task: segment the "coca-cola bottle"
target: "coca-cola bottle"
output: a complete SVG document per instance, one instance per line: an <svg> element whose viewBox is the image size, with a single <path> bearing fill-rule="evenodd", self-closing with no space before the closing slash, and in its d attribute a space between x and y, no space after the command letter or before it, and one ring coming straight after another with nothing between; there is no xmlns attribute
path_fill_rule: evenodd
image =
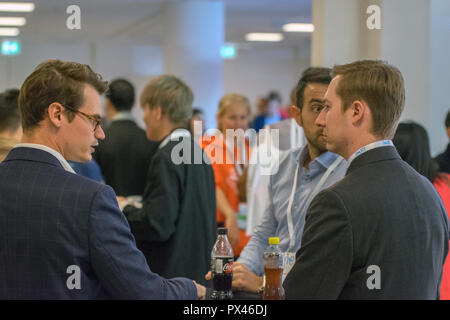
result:
<svg viewBox="0 0 450 320"><path fill-rule="evenodd" d="M282 285L283 268L284 264L283 254L279 247L279 237L270 237L269 240L269 247L265 251L263 255L264 268L266 280L262 298L265 300L280 300L284 299L285 295L284 289Z"/></svg>
<svg viewBox="0 0 450 320"><path fill-rule="evenodd" d="M213 286L213 290L211 295L211 299L224 300L232 299L232 266L234 259L233 250L228 240L227 236L228 230L225 228L218 228L218 234L217 239L213 247L211 257L211 270Z"/></svg>

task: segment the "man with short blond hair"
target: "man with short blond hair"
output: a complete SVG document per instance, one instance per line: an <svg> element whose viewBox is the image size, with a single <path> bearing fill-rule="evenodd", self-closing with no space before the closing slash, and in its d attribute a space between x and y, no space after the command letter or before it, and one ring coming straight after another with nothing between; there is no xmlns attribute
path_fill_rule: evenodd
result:
<svg viewBox="0 0 450 320"><path fill-rule="evenodd" d="M210 269L210 253L215 240L216 218L215 214L216 202L214 176L211 165L206 163L203 151L193 140L185 126L191 115L194 96L189 86L177 77L170 75L162 75L152 79L143 90L140 101L144 112L144 119L148 139L159 143L148 170L146 185L141 209L121 201L123 211L127 217L139 248L143 251L152 270L165 277L185 276L205 285L204 274Z"/></svg>
<svg viewBox="0 0 450 320"><path fill-rule="evenodd" d="M431 183L401 159L391 141L404 106L405 94L402 75L397 68L381 61L359 61L333 68L333 79L325 95L325 106L315 121L323 129L327 149L344 157L350 163L345 178L316 195L308 209L301 247L296 256L296 263L284 282L287 299L438 299L443 266L449 247L449 227L446 211L438 194Z"/></svg>

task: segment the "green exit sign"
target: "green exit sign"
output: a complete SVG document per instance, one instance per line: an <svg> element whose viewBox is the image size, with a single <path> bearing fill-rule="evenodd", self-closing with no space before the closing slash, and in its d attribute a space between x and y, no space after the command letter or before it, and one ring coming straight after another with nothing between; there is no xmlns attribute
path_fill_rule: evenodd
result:
<svg viewBox="0 0 450 320"><path fill-rule="evenodd" d="M20 43L17 41L3 41L1 47L1 51L2 55L17 55L19 54L21 49L20 47Z"/></svg>
<svg viewBox="0 0 450 320"><path fill-rule="evenodd" d="M224 59L234 59L236 56L236 49L234 46L230 45L225 45L221 47L221 57Z"/></svg>

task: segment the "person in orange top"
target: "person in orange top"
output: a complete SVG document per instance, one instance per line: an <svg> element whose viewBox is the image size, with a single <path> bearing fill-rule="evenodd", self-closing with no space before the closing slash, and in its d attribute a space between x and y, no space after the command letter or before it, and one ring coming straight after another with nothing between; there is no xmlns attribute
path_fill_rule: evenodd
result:
<svg viewBox="0 0 450 320"><path fill-rule="evenodd" d="M237 258L249 239L244 229L239 229L237 216L239 211L240 206L238 186L238 181L243 174L245 169L248 164L250 150L248 142L244 136L244 131L248 129L250 110L250 105L249 101L245 96L238 94L227 94L220 100L217 115L218 131L213 135L206 135L200 139L200 144L210 158L214 172L216 188L217 224L228 228L228 238L233 248L234 254Z"/></svg>
<svg viewBox="0 0 450 320"><path fill-rule="evenodd" d="M438 165L431 157L428 134L422 126L414 122L399 123L393 142L403 160L412 166L418 172L427 178L434 186L438 192L443 202L448 215L450 212L450 175L442 172L438 172ZM447 257L443 267L443 272L440 290L440 300L450 300L450 259Z"/></svg>

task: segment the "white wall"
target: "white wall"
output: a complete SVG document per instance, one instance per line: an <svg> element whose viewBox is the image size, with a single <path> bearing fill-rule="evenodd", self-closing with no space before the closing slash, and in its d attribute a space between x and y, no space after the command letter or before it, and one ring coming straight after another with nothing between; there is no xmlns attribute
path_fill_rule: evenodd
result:
<svg viewBox="0 0 450 320"><path fill-rule="evenodd" d="M70 60L88 64L90 60L89 51L89 47L86 45L68 44L46 44L27 42L22 42L21 53L16 56L4 56L0 55L0 90L15 87L19 88L25 79L39 63L45 60L52 59Z"/></svg>
<svg viewBox="0 0 450 320"><path fill-rule="evenodd" d="M24 80L34 69L41 62L52 58L89 64L108 81L118 77L124 77L134 84L136 91L136 103L133 111L140 125L143 126L142 113L139 107L139 94L145 85L153 76L163 73L164 60L162 47L130 42L125 40L113 40L94 43L45 43L22 42L22 51L20 55L11 57L0 56L0 91L14 87L20 87ZM248 97L253 106L259 96L265 95L271 90L279 91L284 103L288 103L290 91L296 84L301 73L309 64L309 55L305 56L305 50L309 51L308 42L298 50L287 48L256 47L239 50L236 60L226 60L224 64L223 94L234 92L242 93ZM214 115L217 110L217 104L204 111ZM207 83L204 90L208 90ZM195 100L193 105L197 106ZM198 106L205 109L205 106Z"/></svg>
<svg viewBox="0 0 450 320"><path fill-rule="evenodd" d="M431 5L430 12L432 19L430 26L430 83L428 105L432 110L429 117L428 128L429 134L431 138L431 146L433 154L442 152L445 148L448 142L444 122L446 115L450 110L450 102L448 98L448 94L450 87L450 60L448 54L450 51L450 1L438 0L432 0Z"/></svg>
<svg viewBox="0 0 450 320"><path fill-rule="evenodd" d="M224 67L224 94L233 93L240 93L246 95L249 99L252 105L254 113L256 110L255 104L259 96L265 96L272 90L278 91L281 95L284 104L288 104L291 90L297 83L301 74L309 65L309 59L302 59L297 50L289 48L275 48L257 47L255 48L238 50L236 59L232 60L226 60Z"/></svg>
<svg viewBox="0 0 450 320"><path fill-rule="evenodd" d="M444 121L446 114L449 110L448 94L450 79L450 62L448 58L448 53L450 49L450 2L446 0L405 0L389 1L383 0L383 14L382 58L397 66L403 74L405 80L406 98L405 110L402 115L401 121L412 120L421 124L427 129L430 138L431 154L435 155L443 151L448 143L448 139L445 132ZM401 19L397 18L401 15Z"/></svg>

